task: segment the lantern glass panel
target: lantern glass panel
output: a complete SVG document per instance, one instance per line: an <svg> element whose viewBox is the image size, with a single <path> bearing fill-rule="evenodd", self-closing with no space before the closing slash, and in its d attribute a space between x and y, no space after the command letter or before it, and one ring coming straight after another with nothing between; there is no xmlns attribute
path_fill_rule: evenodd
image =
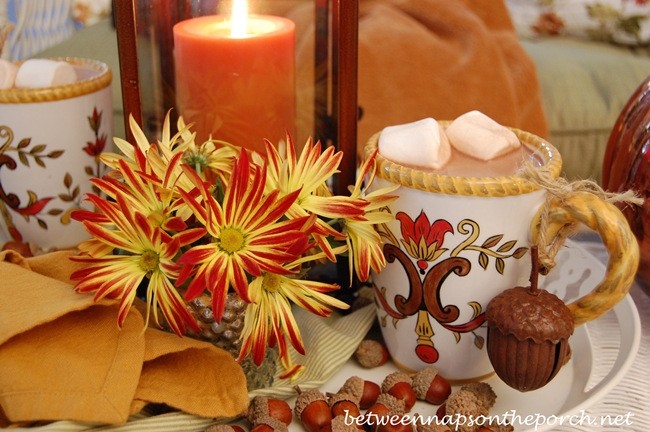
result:
<svg viewBox="0 0 650 432"><path fill-rule="evenodd" d="M136 31L143 128L150 140L160 135L165 117L169 111L174 126L179 113L189 122L204 122L208 125L199 139L207 138L207 130L215 131L213 137L246 146L246 139L256 140L255 149L262 139L259 134L248 133L244 124L261 124L265 117L277 117L292 105L293 113L275 122L263 134L273 142L283 138L286 129L299 146L311 136L326 141L331 141L332 125L331 119L332 99L328 91L331 54L331 3L306 0L248 0L248 14L287 18L295 25L293 65L272 69L268 59L261 67L266 70L267 90L251 89L251 84L244 83L238 88L230 81L225 90L219 91L219 83L238 71L227 70L229 65L246 56L245 46L225 53L219 63L212 63L205 71L204 84L212 90L196 90L190 98L194 103L208 94L213 98L206 103L214 113L200 107L188 108L182 97L187 88L186 77L189 73L201 77L196 64L179 64L176 59L183 53L175 46L174 25L182 21L216 15L230 16L233 2L214 0L135 0ZM255 91L260 110L227 116L242 95L249 95ZM294 73L290 92L274 93L270 90L286 85L289 73ZM317 58L321 59L320 78L316 77L314 64ZM241 134L219 134L230 129L240 129ZM269 55L280 56L276 48L271 47ZM283 76L274 81L268 76L274 73ZM213 70L224 68L222 76ZM322 33L320 43L316 38L317 32ZM206 58L217 55L205 51ZM265 93L272 94L264 101ZM315 111L319 119L314 121ZM204 127L197 124L195 129Z"/></svg>

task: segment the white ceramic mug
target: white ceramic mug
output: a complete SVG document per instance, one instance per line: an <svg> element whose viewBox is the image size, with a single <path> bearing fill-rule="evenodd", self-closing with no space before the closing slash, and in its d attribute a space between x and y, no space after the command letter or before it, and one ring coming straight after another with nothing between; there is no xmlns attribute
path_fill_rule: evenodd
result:
<svg viewBox="0 0 650 432"><path fill-rule="evenodd" d="M393 163L378 155L375 181L371 190L394 184L402 185L394 192L399 198L387 208L397 218L380 229L384 241L383 250L388 263L381 273L372 275L378 314L383 336L392 359L403 370L416 371L433 364L448 380L459 383L484 379L494 372L487 354L485 312L488 302L503 290L517 286L528 286L531 267L529 249L539 234L540 211L546 199L546 191L519 177L509 176L491 178L455 177L424 172ZM569 305L577 325L598 317L618 303L630 289L638 263L638 246L619 209L583 191L564 203L553 201L549 208L548 229L551 238L568 222L581 222L599 232L610 254L608 272L599 286L591 293ZM531 134L513 129L521 141L542 162L539 168L557 179L561 170L561 158L557 150L547 142ZM366 157L377 149L378 133L364 147Z"/></svg>
<svg viewBox="0 0 650 432"><path fill-rule="evenodd" d="M73 84L38 89L16 88L0 91L0 244L10 240L34 243L44 249L72 248L89 237L82 224L70 220L71 211L87 206L81 202L93 188L88 179L104 175L104 167L99 161L99 155L113 140L113 121L111 87L112 73L106 64L97 61L82 59L55 59L68 61L76 69L79 80Z"/></svg>

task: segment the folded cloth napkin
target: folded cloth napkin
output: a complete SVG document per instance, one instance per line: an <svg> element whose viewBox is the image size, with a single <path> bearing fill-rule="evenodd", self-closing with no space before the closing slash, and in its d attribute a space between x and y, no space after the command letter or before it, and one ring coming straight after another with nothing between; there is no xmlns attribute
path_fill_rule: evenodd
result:
<svg viewBox="0 0 650 432"><path fill-rule="evenodd" d="M358 149L360 153L367 140L385 127L411 122L430 117L440 120L452 120L469 111L478 110L504 125L522 129L546 138L548 131L535 64L521 45L503 0L360 0L358 68L358 102L363 112L358 124ZM298 142L302 144L313 131L314 63L314 1L292 10L287 16L296 22L297 64Z"/></svg>
<svg viewBox="0 0 650 432"><path fill-rule="evenodd" d="M117 326L117 302L110 300L94 302L93 296L75 293L69 275L80 265L69 260L70 252L57 252L27 259L12 251L0 253L0 396L0 427L23 425L31 422L65 420L118 424L126 422L128 416L150 403L163 403L191 414L212 418L237 416L247 408L249 400L245 377L241 368L227 352L207 343L144 327L144 320L136 307L131 309L121 330Z"/></svg>

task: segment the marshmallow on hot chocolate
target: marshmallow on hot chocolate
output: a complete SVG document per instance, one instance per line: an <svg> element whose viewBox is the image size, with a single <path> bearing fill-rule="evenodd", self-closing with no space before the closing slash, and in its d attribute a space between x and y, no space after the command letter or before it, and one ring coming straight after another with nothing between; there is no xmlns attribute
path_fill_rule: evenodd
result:
<svg viewBox="0 0 650 432"><path fill-rule="evenodd" d="M18 67L12 63L4 59L0 59L0 90L9 89L14 86L15 79Z"/></svg>
<svg viewBox="0 0 650 432"><path fill-rule="evenodd" d="M383 129L378 139L378 151L385 158L393 162L406 166L437 170L443 168L448 162L451 156L451 150L449 141L437 122L432 117L414 122L395 126L390 126Z"/></svg>
<svg viewBox="0 0 650 432"><path fill-rule="evenodd" d="M45 59L29 59L20 65L17 72L15 82L15 86L19 88L42 88L72 84L77 81L77 74L72 65L68 62Z"/></svg>
<svg viewBox="0 0 650 432"><path fill-rule="evenodd" d="M461 152L478 159L486 161L496 158L520 147L520 142L516 134L479 111L471 111L460 116L450 124L446 130L446 134L452 146Z"/></svg>

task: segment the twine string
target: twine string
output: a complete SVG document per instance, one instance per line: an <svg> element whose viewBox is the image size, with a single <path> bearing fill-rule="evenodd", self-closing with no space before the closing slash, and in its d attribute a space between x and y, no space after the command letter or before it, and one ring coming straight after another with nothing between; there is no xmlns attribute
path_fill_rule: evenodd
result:
<svg viewBox="0 0 650 432"><path fill-rule="evenodd" d="M604 201L612 203L621 203L639 205L643 205L643 200L632 190L619 193L614 193L606 191L593 180L581 180L569 181L563 177L553 178L549 173L534 166L530 161L526 161L517 173L519 177L526 179L538 187L547 190L546 200L542 208L537 241L540 269L540 273L544 275L551 271L556 266L555 257L563 246L567 238L574 234L578 229L578 224L574 222L567 224L560 229L554 238L549 238L550 211L551 205L554 201L559 201L561 205L577 193L582 192L590 193Z"/></svg>

